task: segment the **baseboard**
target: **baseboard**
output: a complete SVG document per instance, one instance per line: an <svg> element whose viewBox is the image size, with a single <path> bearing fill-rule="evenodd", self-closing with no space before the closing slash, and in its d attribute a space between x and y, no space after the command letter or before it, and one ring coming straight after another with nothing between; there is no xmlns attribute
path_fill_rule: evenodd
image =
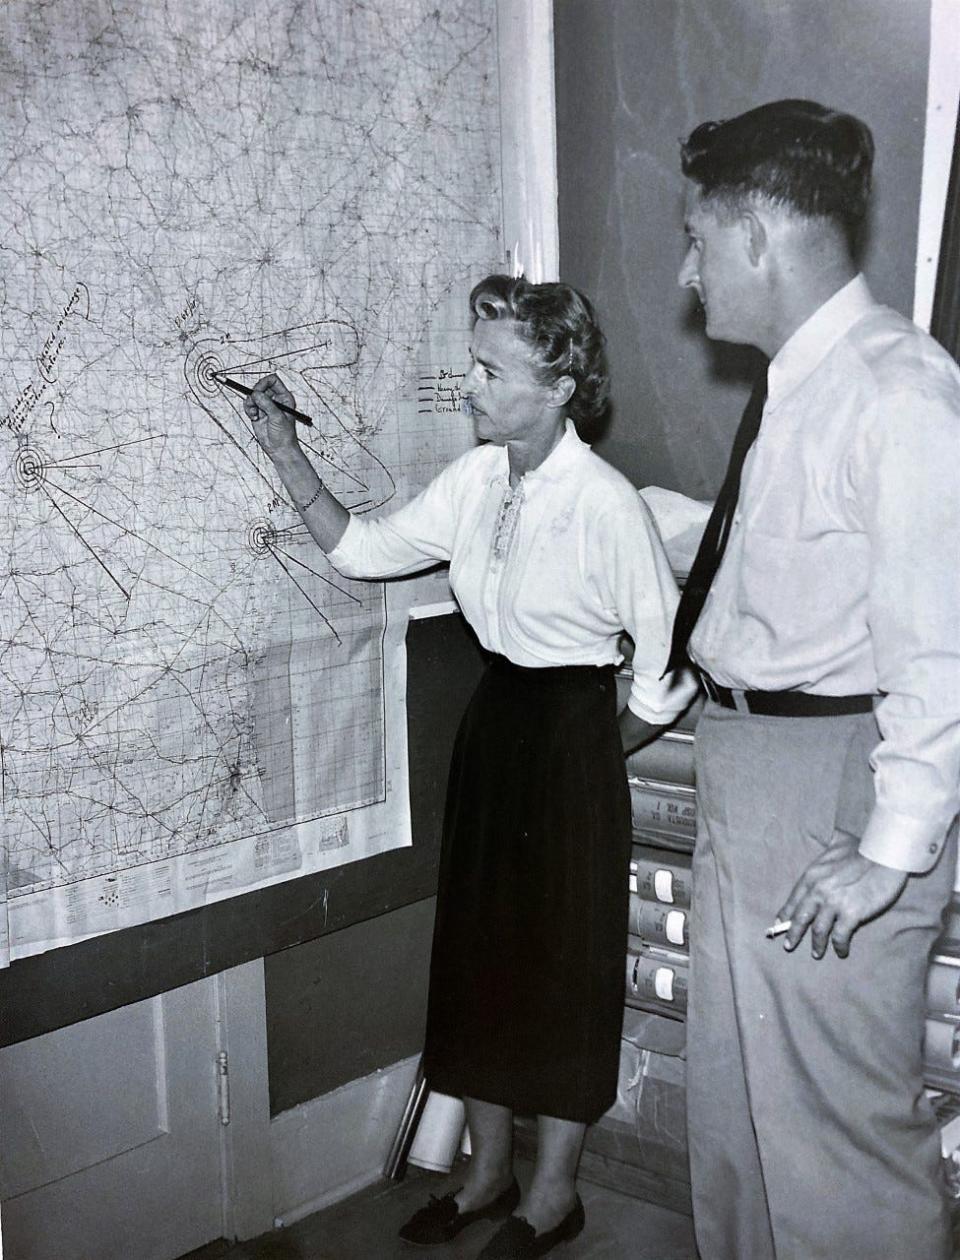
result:
<svg viewBox="0 0 960 1260"><path fill-rule="evenodd" d="M274 1212L277 1226L287 1225L373 1184L381 1176L415 1076L418 1059L415 1055L277 1116L271 1122Z"/></svg>

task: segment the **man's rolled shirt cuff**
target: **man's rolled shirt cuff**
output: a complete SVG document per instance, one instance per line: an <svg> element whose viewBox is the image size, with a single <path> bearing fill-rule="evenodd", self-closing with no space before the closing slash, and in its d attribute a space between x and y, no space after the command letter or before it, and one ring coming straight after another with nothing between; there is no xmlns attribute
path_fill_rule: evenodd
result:
<svg viewBox="0 0 960 1260"><path fill-rule="evenodd" d="M697 684L689 670L676 670L662 680L644 679L635 674L627 705L634 716L652 725L660 726L672 724L689 706L697 693Z"/></svg>
<svg viewBox="0 0 960 1260"><path fill-rule="evenodd" d="M935 865L945 844L949 823L939 824L928 818L923 819L899 813L877 805L872 813L859 845L859 851L862 856L889 868L915 874L925 873Z"/></svg>

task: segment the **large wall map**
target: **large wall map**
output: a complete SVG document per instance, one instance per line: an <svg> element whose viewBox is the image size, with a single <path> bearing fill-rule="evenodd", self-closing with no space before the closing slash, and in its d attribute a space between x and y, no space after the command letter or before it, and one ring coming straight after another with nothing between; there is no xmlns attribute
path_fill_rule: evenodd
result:
<svg viewBox="0 0 960 1260"><path fill-rule="evenodd" d="M495 0L305 0L173 0L154 6L130 0L9 0L0 6L0 507L6 544L0 557L0 778L9 956L17 957L408 842L402 640L409 606L443 596L442 577L382 584L342 579L308 537L221 375L247 383L278 369L315 425L300 435L331 488L357 513L400 504L473 439L457 400L467 343L466 293L501 257Z"/></svg>

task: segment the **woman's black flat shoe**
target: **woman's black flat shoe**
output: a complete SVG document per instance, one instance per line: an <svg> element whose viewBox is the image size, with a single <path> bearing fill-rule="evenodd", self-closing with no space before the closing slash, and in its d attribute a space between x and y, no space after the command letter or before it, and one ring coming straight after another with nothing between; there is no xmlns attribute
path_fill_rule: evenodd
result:
<svg viewBox="0 0 960 1260"><path fill-rule="evenodd" d="M495 1219L509 1215L520 1201L520 1188L515 1178L509 1187L489 1203L471 1211L461 1212L455 1200L458 1190L440 1197L432 1196L429 1203L415 1213L399 1230L399 1237L409 1243L426 1246L444 1243L452 1239L464 1228L481 1219Z"/></svg>
<svg viewBox="0 0 960 1260"><path fill-rule="evenodd" d="M581 1201L578 1195L574 1207L553 1229L538 1235L524 1217L510 1216L478 1255L477 1260L528 1260L545 1255L555 1246L576 1237L583 1229L585 1224L585 1212Z"/></svg>

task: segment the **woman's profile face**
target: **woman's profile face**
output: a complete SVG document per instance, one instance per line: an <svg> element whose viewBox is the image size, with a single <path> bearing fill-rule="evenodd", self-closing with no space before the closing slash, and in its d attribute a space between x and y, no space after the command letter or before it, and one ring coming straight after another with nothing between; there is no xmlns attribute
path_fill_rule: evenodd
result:
<svg viewBox="0 0 960 1260"><path fill-rule="evenodd" d="M519 334L514 320L477 320L474 326L470 350L472 363L463 383L463 393L470 401L478 439L502 445L509 441L531 436L545 426L558 424L561 414L551 400L551 389L537 380L534 350Z"/></svg>

